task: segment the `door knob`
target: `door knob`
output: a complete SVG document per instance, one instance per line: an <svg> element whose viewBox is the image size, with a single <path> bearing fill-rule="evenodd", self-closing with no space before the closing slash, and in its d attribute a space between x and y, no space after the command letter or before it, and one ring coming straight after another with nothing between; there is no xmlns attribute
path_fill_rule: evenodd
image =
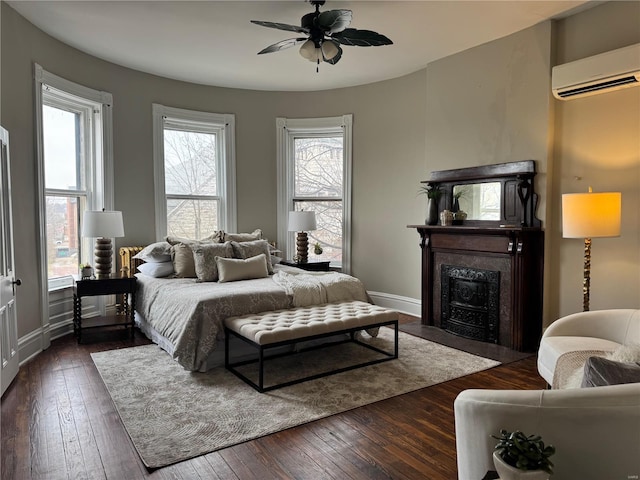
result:
<svg viewBox="0 0 640 480"><path fill-rule="evenodd" d="M14 279L12 282L12 284L19 286L22 284L21 279L17 278L19 279Z"/></svg>

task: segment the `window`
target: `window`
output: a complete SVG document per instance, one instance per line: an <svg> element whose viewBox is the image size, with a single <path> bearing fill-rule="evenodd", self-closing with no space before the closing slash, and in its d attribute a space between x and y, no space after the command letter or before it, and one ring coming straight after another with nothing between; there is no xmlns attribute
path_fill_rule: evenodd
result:
<svg viewBox="0 0 640 480"><path fill-rule="evenodd" d="M153 104L154 126L154 149L156 204L156 232L158 240L167 235L198 239L209 235L216 230L235 231L236 220L235 189L234 116L185 110Z"/></svg>
<svg viewBox="0 0 640 480"><path fill-rule="evenodd" d="M81 222L83 211L89 209L112 208L111 189L106 187L112 183L110 168L110 113L111 95L81 86L44 71L38 64L36 70L36 96L39 107L37 116L38 138L38 172L40 189L41 253L49 290L71 285L71 275L77 274L79 263L92 262L91 239L81 237Z"/></svg>
<svg viewBox="0 0 640 480"><path fill-rule="evenodd" d="M338 117L311 119L277 119L279 176L278 226L279 242L285 248L287 256L291 259L295 250L294 232L287 232L288 211L314 211L316 215L317 230L308 233L309 237L309 261L330 261L332 266L341 268L347 274L350 270L350 255L351 155L352 115ZM322 254L316 254L313 247L317 243L322 247Z"/></svg>

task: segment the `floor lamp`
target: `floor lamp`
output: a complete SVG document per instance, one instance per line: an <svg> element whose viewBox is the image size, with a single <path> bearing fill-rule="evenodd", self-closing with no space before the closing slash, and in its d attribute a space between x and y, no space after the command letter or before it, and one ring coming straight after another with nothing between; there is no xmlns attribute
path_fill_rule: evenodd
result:
<svg viewBox="0 0 640 480"><path fill-rule="evenodd" d="M620 236L621 215L621 192L615 192L593 193L590 186L589 193L562 194L562 221L564 238L584 238L583 304L583 311L589 311L590 281L591 257L591 239L598 237L615 237Z"/></svg>
<svg viewBox="0 0 640 480"><path fill-rule="evenodd" d="M83 237L90 237L96 239L94 255L96 278L109 278L111 271L113 254L112 243L112 238L124 236L124 232L122 212L118 211L86 211L84 212L82 233Z"/></svg>
<svg viewBox="0 0 640 480"><path fill-rule="evenodd" d="M297 250L297 254L294 260L298 263L307 263L308 259L308 238L307 231L315 230L317 228L315 212L311 211L290 211L288 221L288 231L298 232L296 240Z"/></svg>

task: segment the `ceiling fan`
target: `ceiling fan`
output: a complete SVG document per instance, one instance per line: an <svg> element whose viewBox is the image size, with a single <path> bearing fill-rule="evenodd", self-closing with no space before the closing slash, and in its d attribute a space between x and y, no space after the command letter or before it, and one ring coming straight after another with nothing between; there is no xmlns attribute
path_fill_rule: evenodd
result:
<svg viewBox="0 0 640 480"><path fill-rule="evenodd" d="M307 0L315 6L315 12L304 15L301 19L301 26L297 26L281 23L265 21L251 20L251 23L270 28L296 32L307 36L287 39L264 48L258 54L272 53L291 47L304 42L300 49L301 56L317 64L316 70L318 73L320 60L334 65L342 58L342 50L341 45L358 46L378 46L394 44L389 38L373 31L348 28L352 19L352 11L344 9L319 11L320 6L325 4L325 0Z"/></svg>

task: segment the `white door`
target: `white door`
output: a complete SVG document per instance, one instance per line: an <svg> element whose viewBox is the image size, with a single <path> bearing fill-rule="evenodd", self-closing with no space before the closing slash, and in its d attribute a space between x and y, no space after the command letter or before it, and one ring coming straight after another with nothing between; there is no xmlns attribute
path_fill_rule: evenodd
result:
<svg viewBox="0 0 640 480"><path fill-rule="evenodd" d="M15 296L15 288L20 285L20 280L15 278L13 234L11 200L11 189L9 159L9 139L8 132L0 126L0 263L0 355L1 359L0 380L2 395L17 375L19 366L18 352L17 319Z"/></svg>

